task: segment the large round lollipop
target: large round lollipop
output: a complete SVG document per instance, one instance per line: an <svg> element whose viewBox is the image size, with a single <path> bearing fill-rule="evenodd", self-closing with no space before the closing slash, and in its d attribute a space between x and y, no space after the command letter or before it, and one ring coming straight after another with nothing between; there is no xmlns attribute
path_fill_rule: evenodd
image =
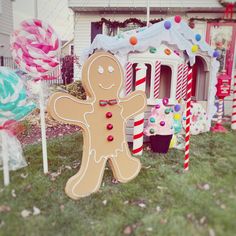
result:
<svg viewBox="0 0 236 236"><path fill-rule="evenodd" d="M20 28L13 33L11 39L11 44L12 54L15 61L19 68L36 79L40 79L40 88L39 97L41 128L43 159L44 173L48 172L47 150L46 137L46 129L44 109L44 93L42 85L41 80L45 79L45 75L51 72L60 64L58 59L60 51L60 41L56 33L50 25L37 19L23 21L20 25Z"/></svg>
<svg viewBox="0 0 236 236"><path fill-rule="evenodd" d="M35 108L35 104L27 101L27 94L23 83L19 76L9 69L5 67L0 67L0 125L3 125L6 121L13 120L19 120L23 118Z"/></svg>
<svg viewBox="0 0 236 236"><path fill-rule="evenodd" d="M11 39L11 43L12 55L16 63L20 69L24 71L28 74L36 78L41 77L55 69L59 64L58 58L60 50L60 41L56 33L50 25L37 19L27 20L22 22L19 29L13 32Z"/></svg>

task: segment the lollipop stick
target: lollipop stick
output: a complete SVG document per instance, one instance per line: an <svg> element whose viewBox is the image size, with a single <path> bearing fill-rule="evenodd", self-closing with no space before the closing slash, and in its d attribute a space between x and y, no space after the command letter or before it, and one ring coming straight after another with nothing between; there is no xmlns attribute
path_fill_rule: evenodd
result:
<svg viewBox="0 0 236 236"><path fill-rule="evenodd" d="M39 96L40 114L41 132L42 143L43 161L43 169L45 174L48 173L48 164L47 149L46 132L45 116L44 105L44 100L43 87L43 83L44 82L40 81L40 92Z"/></svg>
<svg viewBox="0 0 236 236"><path fill-rule="evenodd" d="M9 161L8 157L7 144L6 139L4 135L4 131L1 132L2 138L2 151L3 167L4 183L5 186L9 185L10 181L9 172Z"/></svg>

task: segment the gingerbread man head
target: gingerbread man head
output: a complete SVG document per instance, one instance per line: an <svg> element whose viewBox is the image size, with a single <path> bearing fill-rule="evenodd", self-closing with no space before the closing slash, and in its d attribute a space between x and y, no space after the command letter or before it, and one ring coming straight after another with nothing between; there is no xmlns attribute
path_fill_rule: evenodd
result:
<svg viewBox="0 0 236 236"><path fill-rule="evenodd" d="M90 57L86 62L83 67L82 72L82 82L85 89L90 97L95 97L99 98L99 96L104 97L114 97L115 94L118 98L118 95L122 86L123 76L123 71L121 66L118 60L114 56L109 53L97 52Z"/></svg>

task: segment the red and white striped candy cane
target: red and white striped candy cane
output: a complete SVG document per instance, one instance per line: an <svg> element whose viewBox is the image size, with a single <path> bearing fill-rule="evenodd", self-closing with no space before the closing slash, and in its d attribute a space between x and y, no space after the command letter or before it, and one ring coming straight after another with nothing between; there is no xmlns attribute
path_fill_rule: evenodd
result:
<svg viewBox="0 0 236 236"><path fill-rule="evenodd" d="M189 168L189 159L190 141L190 128L191 122L190 118L191 112L190 113L191 105L192 87L192 68L190 68L188 72L187 85L187 93L186 110L186 128L185 145L185 154L184 165L184 169L186 172Z"/></svg>
<svg viewBox="0 0 236 236"><path fill-rule="evenodd" d="M161 63L160 61L156 61L155 65L155 69L154 84L154 98L158 99L159 98L160 88L160 83L161 67Z"/></svg>
<svg viewBox="0 0 236 236"><path fill-rule="evenodd" d="M185 65L181 64L178 66L177 78L176 93L176 98L177 100L181 98L182 91L182 87L183 71L183 66Z"/></svg>
<svg viewBox="0 0 236 236"><path fill-rule="evenodd" d="M181 98L185 99L186 95L187 84L188 80L187 77L188 79L188 72L189 68L188 65L184 65L183 74L182 84L181 88L182 86L181 94Z"/></svg>
<svg viewBox="0 0 236 236"><path fill-rule="evenodd" d="M231 124L231 128L234 130L236 130L236 74L234 77L234 84L233 97L232 112Z"/></svg>
<svg viewBox="0 0 236 236"><path fill-rule="evenodd" d="M133 151L132 151L134 155L142 155L143 149L143 138L144 120L144 113L142 113L140 114L134 118L134 122L133 141ZM138 90L145 91L146 87L146 72L147 68L145 64L139 63L136 68L136 73L135 90Z"/></svg>
<svg viewBox="0 0 236 236"><path fill-rule="evenodd" d="M130 62L127 62L126 67L126 80L125 85L126 91L126 95L130 94L132 91L133 74L133 69L132 65L134 65Z"/></svg>
<svg viewBox="0 0 236 236"><path fill-rule="evenodd" d="M221 124L222 123L223 113L223 99L219 99L218 101L218 105L217 120L217 124Z"/></svg>

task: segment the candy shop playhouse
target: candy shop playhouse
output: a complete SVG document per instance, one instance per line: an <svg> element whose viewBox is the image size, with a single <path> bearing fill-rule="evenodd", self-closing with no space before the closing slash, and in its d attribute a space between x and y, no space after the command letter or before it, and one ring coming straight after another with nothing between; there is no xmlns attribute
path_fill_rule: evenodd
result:
<svg viewBox="0 0 236 236"><path fill-rule="evenodd" d="M193 77L192 96L192 100L202 104L206 110L207 120L206 131L210 131L212 117L216 113L215 100L217 78L216 78L219 66L217 59L218 52L212 49L201 37L201 35L197 34L182 20L180 16L176 16L171 18L149 26L125 32L114 37L98 34L89 48L84 53L81 59L86 58L96 50L103 50L108 51L116 55L119 59L124 68L125 74L124 89L123 93L128 94L136 89L146 90L148 102L148 109L145 115L146 119L150 111L151 107L164 98L169 98L169 103L174 104L180 98L186 99L187 78L190 68L197 71L197 76ZM127 133L129 142L133 140L133 120L128 122ZM139 66L139 70L135 69Z"/></svg>

